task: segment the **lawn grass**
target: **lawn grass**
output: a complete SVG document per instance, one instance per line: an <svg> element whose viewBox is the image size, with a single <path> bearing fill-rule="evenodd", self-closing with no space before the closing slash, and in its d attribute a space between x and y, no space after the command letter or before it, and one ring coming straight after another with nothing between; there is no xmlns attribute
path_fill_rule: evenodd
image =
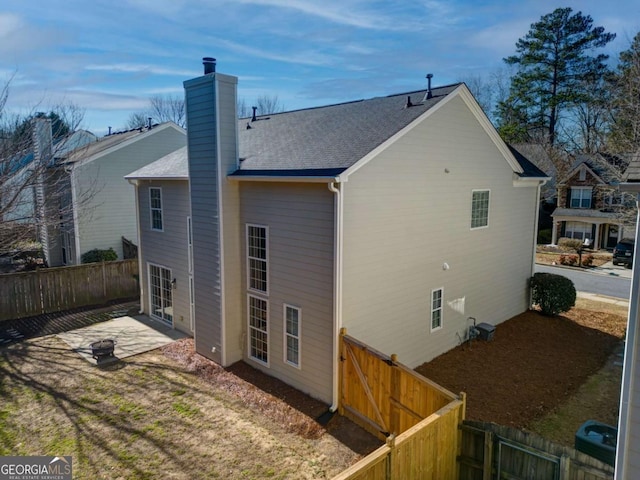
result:
<svg viewBox="0 0 640 480"><path fill-rule="evenodd" d="M30 340L0 350L0 455L72 455L74 479L120 478L124 479L197 478L244 479L276 478L283 479L331 478L361 457L326 433L314 439L300 437L244 405L233 396L200 379L157 351L122 360L103 368L94 367L71 350L60 340L53 336Z"/></svg>

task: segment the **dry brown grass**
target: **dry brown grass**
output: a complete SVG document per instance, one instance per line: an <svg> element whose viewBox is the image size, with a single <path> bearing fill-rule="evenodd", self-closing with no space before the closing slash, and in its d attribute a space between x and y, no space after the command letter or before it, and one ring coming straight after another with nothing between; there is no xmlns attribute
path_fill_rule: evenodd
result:
<svg viewBox="0 0 640 480"><path fill-rule="evenodd" d="M22 342L0 350L0 455L69 455L73 457L74 478L83 479L193 479L198 478L241 479L253 478L300 479L331 478L362 456L328 433L312 419L292 410L290 406L265 394L261 395L253 385L189 353L188 345L174 348L173 354L181 363L166 356L158 350L126 359L99 369L82 359L57 337L49 336Z"/></svg>

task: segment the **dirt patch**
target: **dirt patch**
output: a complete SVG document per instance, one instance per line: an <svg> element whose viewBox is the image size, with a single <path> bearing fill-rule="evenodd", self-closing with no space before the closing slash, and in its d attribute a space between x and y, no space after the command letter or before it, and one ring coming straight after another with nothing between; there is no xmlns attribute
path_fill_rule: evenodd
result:
<svg viewBox="0 0 640 480"><path fill-rule="evenodd" d="M570 256L572 255L577 257L577 253L572 250L563 249L559 247L545 246L539 245L536 250L536 263L546 265L560 265L561 263L560 259L561 255ZM601 266L611 261L612 259L612 254L605 251L584 251L583 256L591 255L591 264L587 267L582 268L589 268Z"/></svg>
<svg viewBox="0 0 640 480"><path fill-rule="evenodd" d="M559 317L546 317L535 311L526 312L497 326L494 339L490 342L476 341L459 347L417 368L417 371L454 392L467 392L467 417L473 420L488 421L525 429L531 422L548 414L572 397L585 382L602 368L616 347L620 346L626 327L626 317L610 311L596 311L575 308Z"/></svg>

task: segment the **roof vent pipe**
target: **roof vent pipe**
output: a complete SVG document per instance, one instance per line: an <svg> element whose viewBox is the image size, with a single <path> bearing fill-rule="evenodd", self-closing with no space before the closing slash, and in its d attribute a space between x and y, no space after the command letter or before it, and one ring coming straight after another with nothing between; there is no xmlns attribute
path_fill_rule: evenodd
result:
<svg viewBox="0 0 640 480"><path fill-rule="evenodd" d="M409 108L413 106L410 96L407 96L407 100L405 106L405 108Z"/></svg>
<svg viewBox="0 0 640 480"><path fill-rule="evenodd" d="M215 73L216 61L216 59L212 57L203 57L202 61L204 68L204 73L205 75L213 73Z"/></svg>
<svg viewBox="0 0 640 480"><path fill-rule="evenodd" d="M111 135L112 133L112 127L110 126L108 126L108 135Z"/></svg>
<svg viewBox="0 0 640 480"><path fill-rule="evenodd" d="M256 115L256 113L257 107L253 106L252 109L253 110L252 119L251 121L253 122L257 120Z"/></svg>
<svg viewBox="0 0 640 480"><path fill-rule="evenodd" d="M433 74L430 73L426 75L426 77L428 82L427 91L425 99L431 99L433 96L431 86L431 79L433 78Z"/></svg>
<svg viewBox="0 0 640 480"><path fill-rule="evenodd" d="M148 129L151 129L152 127L152 117L148 117Z"/></svg>

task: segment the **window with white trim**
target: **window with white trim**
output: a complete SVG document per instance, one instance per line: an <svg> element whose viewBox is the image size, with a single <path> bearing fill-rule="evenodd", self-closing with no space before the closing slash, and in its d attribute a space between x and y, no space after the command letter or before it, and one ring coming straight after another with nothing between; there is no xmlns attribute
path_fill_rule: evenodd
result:
<svg viewBox="0 0 640 480"><path fill-rule="evenodd" d="M161 188L157 187L149 187L150 220L151 230L159 231L163 231L162 203L162 192Z"/></svg>
<svg viewBox="0 0 640 480"><path fill-rule="evenodd" d="M571 208L591 208L592 187L571 187L571 197L570 204Z"/></svg>
<svg viewBox="0 0 640 480"><path fill-rule="evenodd" d="M471 220L471 229L487 227L488 226L489 210L489 204L490 190L473 190L472 193Z"/></svg>
<svg viewBox="0 0 640 480"><path fill-rule="evenodd" d="M567 221L565 225L565 237L575 239L583 240L587 238L591 240L592 234L592 225L589 223L573 221Z"/></svg>
<svg viewBox="0 0 640 480"><path fill-rule="evenodd" d="M155 264L148 263L150 312L151 316L159 319L171 325L173 321L172 282L172 274L171 270Z"/></svg>
<svg viewBox="0 0 640 480"><path fill-rule="evenodd" d="M257 225L247 224L246 232L247 242L247 273L248 277L247 284L249 289L259 292L268 293L268 260L267 256L268 250L268 232L267 227Z"/></svg>
<svg viewBox="0 0 640 480"><path fill-rule="evenodd" d="M300 368L300 342L301 320L301 309L290 305L284 304L284 332L285 348L284 361L288 364Z"/></svg>
<svg viewBox="0 0 640 480"><path fill-rule="evenodd" d="M431 295L431 331L439 329L442 327L443 313L443 288L442 288L432 290Z"/></svg>
<svg viewBox="0 0 640 480"><path fill-rule="evenodd" d="M248 295L248 326L249 334L248 338L249 344L249 356L253 359L268 365L268 304L266 300L252 295Z"/></svg>
<svg viewBox="0 0 640 480"><path fill-rule="evenodd" d="M188 249L188 269L189 273L193 273L193 253L192 230L192 221L190 215L187 218L187 227Z"/></svg>

